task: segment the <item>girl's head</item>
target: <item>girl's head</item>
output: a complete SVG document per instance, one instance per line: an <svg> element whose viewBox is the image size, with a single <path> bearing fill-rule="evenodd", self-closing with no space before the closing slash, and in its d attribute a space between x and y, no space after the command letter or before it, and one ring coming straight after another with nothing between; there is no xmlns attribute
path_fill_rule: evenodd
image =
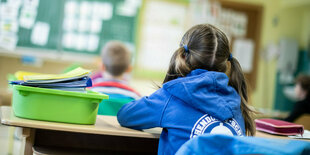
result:
<svg viewBox="0 0 310 155"><path fill-rule="evenodd" d="M185 76L193 70L198 69L205 69L209 71L213 71L222 72L227 74L229 78L229 85L235 88L239 94L241 98L241 108L243 116L245 120L245 124L246 130L247 135L254 135L255 131L255 128L253 120L251 116L252 111L247 105L248 98L247 95L247 87L246 82L239 63L235 58L231 57L230 48L229 42L226 36L222 31L215 27L209 24L200 24L202 25L197 25L188 30L184 35L181 41L180 46L175 52L172 57L170 63L166 76L163 83L165 83L176 78Z"/></svg>

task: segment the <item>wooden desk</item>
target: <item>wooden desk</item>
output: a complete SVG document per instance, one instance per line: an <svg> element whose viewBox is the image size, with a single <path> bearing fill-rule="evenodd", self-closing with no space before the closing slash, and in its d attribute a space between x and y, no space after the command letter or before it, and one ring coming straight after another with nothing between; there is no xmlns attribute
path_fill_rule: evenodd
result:
<svg viewBox="0 0 310 155"><path fill-rule="evenodd" d="M159 129L147 130L144 132L121 127L114 116L104 116L98 115L95 125L82 125L61 123L41 121L18 118L13 113L11 107L5 106L0 107L1 119L2 124L11 126L22 127L23 131L23 134L26 138L25 154L32 154L32 149L33 145L60 147L69 147L77 149L89 149L110 152L116 151L129 152L156 153L158 145L158 141L161 130Z"/></svg>
<svg viewBox="0 0 310 155"><path fill-rule="evenodd" d="M82 150L85 149L97 150L110 153L117 151L121 151L118 153L126 153L130 152L148 154L156 154L161 129L159 128L151 129L144 132L121 127L114 116L104 116L98 115L95 125L82 125L59 123L53 122L39 121L19 118L14 116L11 107L5 106L0 107L1 119L1 124L12 126L22 127L23 131L23 134L26 138L25 154L32 154L32 147L34 146L58 147L63 148L63 147ZM289 139L289 137L273 135L257 131L255 136L266 138Z"/></svg>
<svg viewBox="0 0 310 155"><path fill-rule="evenodd" d="M286 136L277 135L269 134L264 132L258 131L256 131L256 136L255 134L256 137L269 138L282 139L297 140L307 141L310 142L310 140L308 139L296 139L290 138Z"/></svg>

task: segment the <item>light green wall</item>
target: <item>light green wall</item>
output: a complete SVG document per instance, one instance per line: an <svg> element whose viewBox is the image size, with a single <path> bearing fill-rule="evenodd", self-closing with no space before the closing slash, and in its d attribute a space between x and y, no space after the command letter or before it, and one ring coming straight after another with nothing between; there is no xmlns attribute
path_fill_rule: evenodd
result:
<svg viewBox="0 0 310 155"><path fill-rule="evenodd" d="M310 6L309 4L305 10L304 8L303 16L302 27L301 32L302 30L301 37L301 46L304 48L308 48L306 47L310 48L310 47L308 47L310 43Z"/></svg>
<svg viewBox="0 0 310 155"><path fill-rule="evenodd" d="M297 39L299 43L301 48L305 48L309 39L310 26L310 5L309 1L297 0L294 2L286 0L231 0L231 1L248 3L261 5L264 7L262 23L261 44L260 46L261 52L265 49L268 44L277 43L281 37L288 37ZM260 55L258 63L257 86L251 95L250 99L253 105L256 107L271 109L273 107L275 87L276 69L277 63L276 59L268 61L263 59Z"/></svg>

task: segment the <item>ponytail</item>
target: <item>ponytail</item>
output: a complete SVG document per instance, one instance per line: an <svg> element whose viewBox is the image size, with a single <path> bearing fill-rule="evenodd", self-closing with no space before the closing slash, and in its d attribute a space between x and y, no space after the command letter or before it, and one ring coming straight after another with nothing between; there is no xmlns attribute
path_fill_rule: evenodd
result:
<svg viewBox="0 0 310 155"><path fill-rule="evenodd" d="M187 75L191 70L191 69L187 62L186 61L185 55L190 53L184 51L186 50L182 47L181 47L175 51L170 61L169 67L165 78L163 82L164 83L165 83L169 81L173 80L179 77L183 77Z"/></svg>
<svg viewBox="0 0 310 155"><path fill-rule="evenodd" d="M245 78L238 60L232 57L230 60L231 66L230 74L229 85L233 87L237 91L241 98L241 108L242 114L244 118L245 123L246 135L250 135L251 136L255 135L255 124L253 120L252 116L254 112L255 111L251 110L247 104L248 102L247 90L247 86Z"/></svg>

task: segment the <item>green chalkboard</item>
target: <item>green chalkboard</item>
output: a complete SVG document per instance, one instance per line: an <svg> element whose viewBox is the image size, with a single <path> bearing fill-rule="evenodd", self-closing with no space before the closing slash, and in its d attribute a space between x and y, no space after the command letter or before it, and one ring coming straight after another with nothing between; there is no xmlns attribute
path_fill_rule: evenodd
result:
<svg viewBox="0 0 310 155"><path fill-rule="evenodd" d="M18 38L17 47L23 47L38 48L77 53L83 53L96 55L100 53L101 48L108 40L119 40L130 44L135 45L135 36L140 4L128 4L131 2L124 0L40 0L37 9L37 14L35 19L35 23L40 22L47 23L49 26L49 33L47 42L43 45L34 44L31 39L33 28L25 28L20 25L18 32ZM73 22L73 26L80 27L81 19L88 29L82 31L78 27L69 31L65 26L65 21L70 18L75 20L71 20L71 27ZM106 11L101 11L107 8L105 7L97 7L102 5L107 6L108 3L112 9L110 18L106 18L101 20L95 20L98 14L105 16ZM67 8L68 3L74 3L75 9L77 13L68 15ZM82 11L82 6L90 6L92 12L84 16ZM92 32L90 27L97 21L101 23L97 25L97 32ZM70 36L73 43L65 43L65 36ZM127 10L126 6L131 6L131 10ZM90 48L90 44L98 45ZM93 11L94 9L97 10L103 9L100 11ZM133 12L133 8L137 10ZM90 39L93 38L94 42Z"/></svg>
<svg viewBox="0 0 310 155"><path fill-rule="evenodd" d="M61 35L62 29L61 31L62 25L61 27L62 23L63 4L62 0L40 0L39 3L37 10L37 15L35 20L36 22L38 21L47 23L50 25L50 29L47 43L43 46L40 46L32 43L31 40L32 29L31 29L20 27L18 33L18 39L17 46L27 47L38 48L42 48L55 50L59 50L59 45L62 34Z"/></svg>

